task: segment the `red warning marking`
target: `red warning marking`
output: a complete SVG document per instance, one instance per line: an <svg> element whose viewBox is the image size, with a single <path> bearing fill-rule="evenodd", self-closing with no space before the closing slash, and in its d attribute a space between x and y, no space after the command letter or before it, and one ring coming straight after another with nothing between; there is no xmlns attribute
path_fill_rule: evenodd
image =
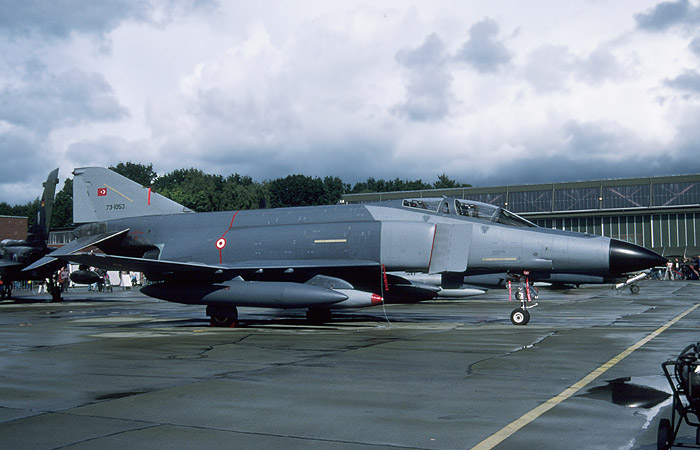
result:
<svg viewBox="0 0 700 450"><path fill-rule="evenodd" d="M371 303L372 305L376 305L381 303L383 302L383 298L380 296L376 294L373 294L371 297Z"/></svg>
<svg viewBox="0 0 700 450"><path fill-rule="evenodd" d="M148 203L147 203L150 207L151 201L151 193L152 191L150 187L148 189Z"/></svg>
<svg viewBox="0 0 700 450"><path fill-rule="evenodd" d="M381 269L382 267L382 272L384 285L384 289L385 291L389 291L389 286L386 272L386 268L384 264L382 264Z"/></svg>

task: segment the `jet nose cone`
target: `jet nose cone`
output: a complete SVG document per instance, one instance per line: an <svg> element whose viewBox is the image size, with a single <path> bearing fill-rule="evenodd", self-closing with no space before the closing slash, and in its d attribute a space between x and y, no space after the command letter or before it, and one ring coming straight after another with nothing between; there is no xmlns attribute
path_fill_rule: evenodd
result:
<svg viewBox="0 0 700 450"><path fill-rule="evenodd" d="M613 239L610 242L609 263L610 271L614 274L620 274L642 270L661 265L665 265L667 260L656 253L643 247L633 244Z"/></svg>

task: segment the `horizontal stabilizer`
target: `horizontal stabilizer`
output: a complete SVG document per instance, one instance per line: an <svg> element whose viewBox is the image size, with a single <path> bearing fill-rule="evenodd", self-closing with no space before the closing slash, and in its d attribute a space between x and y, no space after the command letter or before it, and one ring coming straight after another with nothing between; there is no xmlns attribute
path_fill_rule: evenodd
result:
<svg viewBox="0 0 700 450"><path fill-rule="evenodd" d="M92 246L99 246L113 240L119 240L124 238L129 231L129 229L125 229L115 232L107 232L92 236L85 236L74 240L53 252L50 256L57 258L66 258L75 253L80 252Z"/></svg>
<svg viewBox="0 0 700 450"><path fill-rule="evenodd" d="M35 270L43 267L50 264L54 263L58 259L49 256L45 256L36 261L30 265L21 270L24 272L31 272Z"/></svg>
<svg viewBox="0 0 700 450"><path fill-rule="evenodd" d="M10 260L0 260L0 268L4 268L17 267L22 265L22 263L17 262Z"/></svg>

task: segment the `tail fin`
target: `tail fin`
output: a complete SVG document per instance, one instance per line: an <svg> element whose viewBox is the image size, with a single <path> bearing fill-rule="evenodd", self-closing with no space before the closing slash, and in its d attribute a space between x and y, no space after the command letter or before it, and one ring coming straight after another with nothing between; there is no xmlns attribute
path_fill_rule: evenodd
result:
<svg viewBox="0 0 700 450"><path fill-rule="evenodd" d="M49 231L52 215L56 187L58 183L58 168L48 174L47 180L43 184L44 188L39 209L37 213L37 219L31 230L28 240L33 246L47 246Z"/></svg>
<svg viewBox="0 0 700 450"><path fill-rule="evenodd" d="M73 223L85 223L132 217L184 213L193 211L173 201L146 188L131 180L108 169L95 167L75 169L73 183Z"/></svg>

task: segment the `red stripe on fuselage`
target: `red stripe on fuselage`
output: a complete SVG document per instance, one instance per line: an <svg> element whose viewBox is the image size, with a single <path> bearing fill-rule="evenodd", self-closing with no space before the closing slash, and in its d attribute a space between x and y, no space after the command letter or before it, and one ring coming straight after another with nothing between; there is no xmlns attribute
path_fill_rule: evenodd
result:
<svg viewBox="0 0 700 450"><path fill-rule="evenodd" d="M233 225L235 219L237 214L240 211L236 211L233 216L229 227L224 233L221 237L220 239L224 239L227 233L232 229ZM222 262L222 253L223 247L219 249L220 261L220 265ZM225 248L225 243L224 246Z"/></svg>

